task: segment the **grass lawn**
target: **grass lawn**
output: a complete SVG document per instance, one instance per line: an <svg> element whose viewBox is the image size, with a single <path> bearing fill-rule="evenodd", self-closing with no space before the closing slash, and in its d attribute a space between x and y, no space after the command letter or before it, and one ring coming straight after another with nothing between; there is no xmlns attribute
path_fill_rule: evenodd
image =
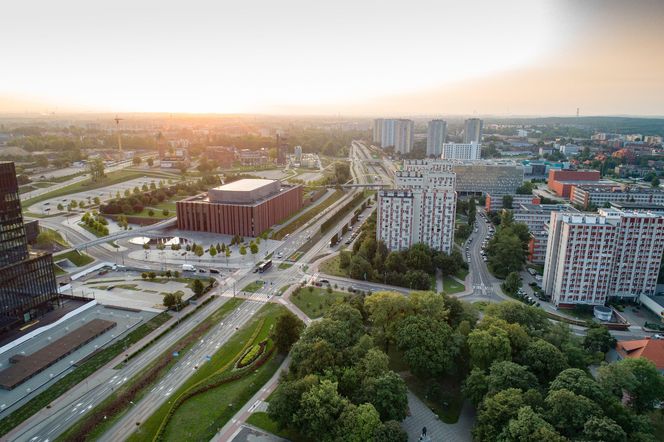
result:
<svg viewBox="0 0 664 442"><path fill-rule="evenodd" d="M272 239L281 240L286 235L292 233L317 215L340 199L344 194L344 192L340 190L336 190L335 192L319 204L312 208L306 208L296 214L288 220L284 221L289 223L272 235Z"/></svg>
<svg viewBox="0 0 664 442"><path fill-rule="evenodd" d="M270 378L278 368L283 359L274 354L268 362L252 373L236 381L224 384L192 397L175 410L162 435L162 440L209 440ZM233 363L250 344L259 342L267 338L278 316L286 309L282 305L266 304L254 317L237 332L213 355L211 361L202 365L170 398L176 398L183 392L226 366L224 373L233 369ZM165 403L130 436L129 441L137 441L152 440L169 409L169 404Z"/></svg>
<svg viewBox="0 0 664 442"><path fill-rule="evenodd" d="M338 255L324 261L319 267L320 272L331 276L348 277L346 271L340 268L340 259Z"/></svg>
<svg viewBox="0 0 664 442"><path fill-rule="evenodd" d="M78 223L79 226L99 238L106 236L106 235L101 234L100 232L95 229L92 228L86 224L82 222Z"/></svg>
<svg viewBox="0 0 664 442"><path fill-rule="evenodd" d="M278 296L281 296L291 285L292 284L288 284L283 286L282 286L277 293Z"/></svg>
<svg viewBox="0 0 664 442"><path fill-rule="evenodd" d="M290 268L294 264L283 262L280 265L279 263L278 269L283 270Z"/></svg>
<svg viewBox="0 0 664 442"><path fill-rule="evenodd" d="M138 287L137 289L137 284L121 284L113 286L113 288L116 288L128 290L141 291Z"/></svg>
<svg viewBox="0 0 664 442"><path fill-rule="evenodd" d="M294 431L289 429L283 430L279 430L277 424L270 418L266 412L255 412L250 415L247 420L246 423L262 430L293 442L298 442L306 440Z"/></svg>
<svg viewBox="0 0 664 442"><path fill-rule="evenodd" d="M94 261L94 259L90 256L80 252L76 250L71 250L71 251L59 254L53 256L54 261L65 259L67 259L71 262L78 267L84 266Z"/></svg>
<svg viewBox="0 0 664 442"><path fill-rule="evenodd" d="M54 264L54 272L56 276L59 276L67 274L69 272L67 272L56 264Z"/></svg>
<svg viewBox="0 0 664 442"><path fill-rule="evenodd" d="M260 290L264 285L265 284L261 281L254 281L243 288L242 291L254 293Z"/></svg>
<svg viewBox="0 0 664 442"><path fill-rule="evenodd" d="M345 299L348 294L346 293L335 291L328 293L327 289L310 286L308 287L302 288L298 294L293 294L290 298L294 304L308 316L313 319L323 316L328 309L337 301Z"/></svg>
<svg viewBox="0 0 664 442"><path fill-rule="evenodd" d="M288 261L289 260L294 262L300 259L304 254L303 252L297 251L288 257Z"/></svg>
<svg viewBox="0 0 664 442"><path fill-rule="evenodd" d="M472 305L479 311L483 313L490 303L486 301L475 301L477 302L473 302Z"/></svg>
<svg viewBox="0 0 664 442"><path fill-rule="evenodd" d="M132 345L157 328L172 316L165 312L154 317L134 330L123 338L96 354L63 378L59 380L18 409L0 421L0 436L5 434L66 392L89 376L122 352L124 348Z"/></svg>
<svg viewBox="0 0 664 442"><path fill-rule="evenodd" d="M452 294L461 292L465 289L464 285L458 282L452 278L446 275L443 280L443 288L446 294Z"/></svg>
<svg viewBox="0 0 664 442"><path fill-rule="evenodd" d="M456 274L455 276L464 281L470 271L466 269L460 269Z"/></svg>

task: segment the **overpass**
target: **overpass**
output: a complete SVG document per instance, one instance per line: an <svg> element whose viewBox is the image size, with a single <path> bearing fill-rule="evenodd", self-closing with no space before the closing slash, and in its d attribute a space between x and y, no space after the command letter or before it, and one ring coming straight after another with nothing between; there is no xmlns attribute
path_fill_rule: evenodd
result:
<svg viewBox="0 0 664 442"><path fill-rule="evenodd" d="M72 249L80 251L89 247L100 245L107 242L140 235L143 236L161 236L154 233L153 232L163 229L175 226L178 219L174 217L151 225L140 227L130 230L122 231L113 233L106 236L75 245Z"/></svg>
<svg viewBox="0 0 664 442"><path fill-rule="evenodd" d="M359 184L355 183L353 184L330 185L328 185L324 187L333 188L371 188L375 189L388 188L392 186L391 184L387 184L371 183Z"/></svg>

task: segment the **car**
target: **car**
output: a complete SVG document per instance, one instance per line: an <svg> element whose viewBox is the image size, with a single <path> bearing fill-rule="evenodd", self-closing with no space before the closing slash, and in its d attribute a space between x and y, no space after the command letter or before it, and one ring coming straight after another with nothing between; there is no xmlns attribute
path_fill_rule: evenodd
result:
<svg viewBox="0 0 664 442"><path fill-rule="evenodd" d="M283 254L282 252L278 252L277 254L277 258L282 258Z"/></svg>
<svg viewBox="0 0 664 442"><path fill-rule="evenodd" d="M329 280L326 279L322 279L321 278L320 283L325 284L330 284Z"/></svg>
<svg viewBox="0 0 664 442"><path fill-rule="evenodd" d="M207 273L207 270L202 268L199 268L198 271L200 273Z"/></svg>
<svg viewBox="0 0 664 442"><path fill-rule="evenodd" d="M211 268L210 271L211 274L220 274L221 272L220 270L213 268Z"/></svg>

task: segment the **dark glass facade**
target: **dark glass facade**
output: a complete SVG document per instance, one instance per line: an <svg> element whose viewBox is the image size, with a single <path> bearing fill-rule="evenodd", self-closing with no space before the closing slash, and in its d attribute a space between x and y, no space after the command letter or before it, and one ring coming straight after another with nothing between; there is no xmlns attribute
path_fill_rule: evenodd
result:
<svg viewBox="0 0 664 442"><path fill-rule="evenodd" d="M5 329L13 325L29 321L51 309L53 303L58 297L57 286L51 254L37 254L29 253L23 220L14 164L10 162L0 162L0 328Z"/></svg>

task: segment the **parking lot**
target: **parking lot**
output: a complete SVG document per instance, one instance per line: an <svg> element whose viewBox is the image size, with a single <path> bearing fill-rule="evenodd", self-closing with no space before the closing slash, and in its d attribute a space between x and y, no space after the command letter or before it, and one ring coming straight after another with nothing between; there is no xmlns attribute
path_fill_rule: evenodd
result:
<svg viewBox="0 0 664 442"><path fill-rule="evenodd" d="M15 355L29 355L71 332L85 323L97 318L115 322L117 325L112 329L104 333L12 390L6 390L0 389L0 418L13 411L22 402L34 396L37 392L41 391L73 369L73 365L96 350L106 345L129 332L143 322L152 318L156 313L141 311L137 312L108 308L101 305L97 305L37 336L11 349L0 355L0 370L6 369L10 365L9 358Z"/></svg>
<svg viewBox="0 0 664 442"><path fill-rule="evenodd" d="M87 204L93 201L96 196L103 202L116 197L118 192L123 198L125 190L133 191L135 187L141 189L144 184L149 187L153 182L157 187L161 179L152 177L146 177L142 178L137 178L120 183L97 189L74 193L69 195L48 199L30 206L30 211L41 214L45 214L58 212L57 207L59 203L66 208L69 203L73 200L79 202L83 201Z"/></svg>

